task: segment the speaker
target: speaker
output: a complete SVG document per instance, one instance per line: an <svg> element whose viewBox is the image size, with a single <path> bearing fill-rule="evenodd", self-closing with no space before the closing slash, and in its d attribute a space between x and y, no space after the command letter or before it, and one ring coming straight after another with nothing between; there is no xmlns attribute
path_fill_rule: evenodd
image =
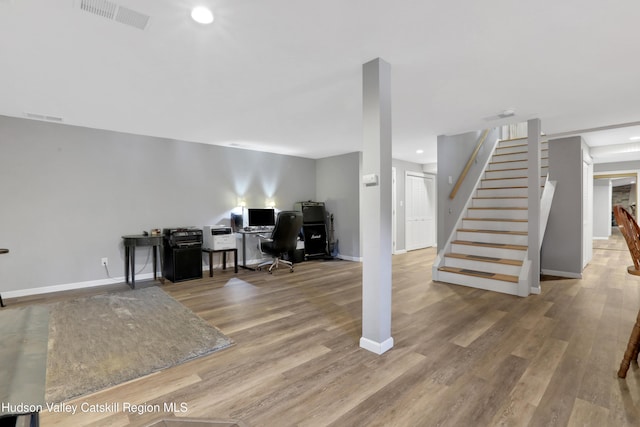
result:
<svg viewBox="0 0 640 427"><path fill-rule="evenodd" d="M303 224L326 223L326 214L324 202L318 202L309 201L305 202L298 202L294 204L294 210L298 210L302 212L303 216Z"/></svg>
<svg viewBox="0 0 640 427"><path fill-rule="evenodd" d="M202 278L202 255L201 246L199 245L196 247L187 247L183 248L173 247L165 247L164 251L163 276L173 283L193 279Z"/></svg>
<svg viewBox="0 0 640 427"><path fill-rule="evenodd" d="M303 225L305 256L322 256L327 255L327 232L324 224L317 224L313 225Z"/></svg>

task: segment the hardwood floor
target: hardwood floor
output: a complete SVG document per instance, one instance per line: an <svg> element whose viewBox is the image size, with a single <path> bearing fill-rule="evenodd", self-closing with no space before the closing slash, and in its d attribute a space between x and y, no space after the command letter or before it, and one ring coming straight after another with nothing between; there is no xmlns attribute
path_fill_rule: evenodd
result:
<svg viewBox="0 0 640 427"><path fill-rule="evenodd" d="M96 405L117 402L144 404L186 403L187 412L174 415L192 418L230 418L242 420L249 426L631 426L640 426L640 369L633 363L625 381L617 378L616 373L640 304L640 279L625 273L631 258L626 250L596 249L582 280L570 279L543 281L541 295L523 298L431 281L431 265L436 253L432 248L393 256L393 325L394 348L379 357L358 347L361 330L361 264L343 261L317 261L298 264L293 274L281 269L272 275L262 272L215 270L214 277L163 286L164 290L236 341L233 347L69 403ZM42 426L142 426L175 414L160 412L141 414L109 411L102 413L42 413ZM9 302L14 306L43 302L42 297ZM52 298L67 298L99 290L59 294ZM118 285L108 291L126 288Z"/></svg>

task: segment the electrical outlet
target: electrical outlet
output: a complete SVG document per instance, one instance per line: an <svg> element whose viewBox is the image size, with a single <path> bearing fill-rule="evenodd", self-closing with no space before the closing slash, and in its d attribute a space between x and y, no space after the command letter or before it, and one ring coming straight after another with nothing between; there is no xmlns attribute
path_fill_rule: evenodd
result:
<svg viewBox="0 0 640 427"><path fill-rule="evenodd" d="M104 257L101 261L103 266L108 266L108 258Z"/></svg>

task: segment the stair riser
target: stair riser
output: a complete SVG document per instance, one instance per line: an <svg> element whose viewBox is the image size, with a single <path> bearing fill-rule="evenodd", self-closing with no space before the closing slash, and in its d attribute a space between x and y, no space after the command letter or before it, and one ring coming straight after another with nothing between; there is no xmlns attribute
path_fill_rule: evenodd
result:
<svg viewBox="0 0 640 427"><path fill-rule="evenodd" d="M505 160L499 160L501 156L496 159L492 159L492 163L489 164L487 170L496 170L511 169L528 168L528 161L526 160L515 161L511 161L504 163L498 163ZM541 167L548 167L548 159L544 157L541 161Z"/></svg>
<svg viewBox="0 0 640 427"><path fill-rule="evenodd" d="M499 142L496 148L496 150L514 149L518 149L518 151L523 151L527 150L527 139L524 140ZM548 141L540 143L542 149L548 149Z"/></svg>
<svg viewBox="0 0 640 427"><path fill-rule="evenodd" d="M497 148L509 147L514 146L525 144L527 144L527 139L525 138L523 139L517 139L511 140L499 141L497 145Z"/></svg>
<svg viewBox="0 0 640 427"><path fill-rule="evenodd" d="M472 277L449 272L440 271L438 274L438 280L442 282L455 284L482 289L514 295L518 295L517 290L517 284L490 279L476 277Z"/></svg>
<svg viewBox="0 0 640 427"><path fill-rule="evenodd" d="M494 198L490 199L472 199L472 207L527 207L528 200L525 198L511 198L507 199Z"/></svg>
<svg viewBox="0 0 640 427"><path fill-rule="evenodd" d="M492 230L499 231L521 231L525 232L528 231L528 222L511 222L493 221L471 220L463 220L462 225L463 228L472 229Z"/></svg>
<svg viewBox="0 0 640 427"><path fill-rule="evenodd" d="M481 188L476 191L476 197L518 197L522 196L527 197L528 195L528 188L513 188L491 189L493 188L483 189Z"/></svg>
<svg viewBox="0 0 640 427"><path fill-rule="evenodd" d="M500 274L519 276L521 268L521 266L516 266L476 260L471 260L449 257L445 257L445 266L455 267L479 271L483 271Z"/></svg>
<svg viewBox="0 0 640 427"><path fill-rule="evenodd" d="M527 169L508 169L506 170L487 170L485 173L484 178L487 179L508 178L527 176Z"/></svg>
<svg viewBox="0 0 640 427"><path fill-rule="evenodd" d="M498 154L499 155L504 154L515 153L529 150L526 146L516 145L513 146L503 147L497 147L494 154Z"/></svg>
<svg viewBox="0 0 640 427"><path fill-rule="evenodd" d="M484 178L486 179L509 178L527 176L529 170L525 169L509 169L505 170L486 170ZM548 172L548 167L543 167L545 168L541 168L541 176L546 176Z"/></svg>
<svg viewBox="0 0 640 427"><path fill-rule="evenodd" d="M479 208L469 208L467 216L475 218L493 218L516 219L527 219L528 215L526 209L517 209L513 210L509 209L501 209Z"/></svg>
<svg viewBox="0 0 640 427"><path fill-rule="evenodd" d="M498 155L494 154L492 157L491 162L497 162L526 161L528 157L526 152L518 152L512 154Z"/></svg>
<svg viewBox="0 0 640 427"><path fill-rule="evenodd" d="M481 180L481 188L489 188L512 187L519 187L528 185L528 178L506 178L508 179L486 180ZM540 185L544 185L546 179L541 177L539 180Z"/></svg>
<svg viewBox="0 0 640 427"><path fill-rule="evenodd" d="M457 253L484 256L488 256L500 258L519 260L521 261L524 259L526 251L502 248L485 247L456 244L453 242L451 251Z"/></svg>
<svg viewBox="0 0 640 427"><path fill-rule="evenodd" d="M502 244L519 245L527 245L528 240L526 235L521 235L499 234L491 233L473 232L457 231L457 240L461 240L477 242L492 243Z"/></svg>

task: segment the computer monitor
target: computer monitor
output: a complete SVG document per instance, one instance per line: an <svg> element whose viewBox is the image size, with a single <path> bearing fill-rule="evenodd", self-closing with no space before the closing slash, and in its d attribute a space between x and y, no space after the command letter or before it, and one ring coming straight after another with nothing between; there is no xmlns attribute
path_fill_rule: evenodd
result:
<svg viewBox="0 0 640 427"><path fill-rule="evenodd" d="M256 227L275 226L275 213L274 209L268 208L259 209L257 208L248 208L248 221L250 227Z"/></svg>

